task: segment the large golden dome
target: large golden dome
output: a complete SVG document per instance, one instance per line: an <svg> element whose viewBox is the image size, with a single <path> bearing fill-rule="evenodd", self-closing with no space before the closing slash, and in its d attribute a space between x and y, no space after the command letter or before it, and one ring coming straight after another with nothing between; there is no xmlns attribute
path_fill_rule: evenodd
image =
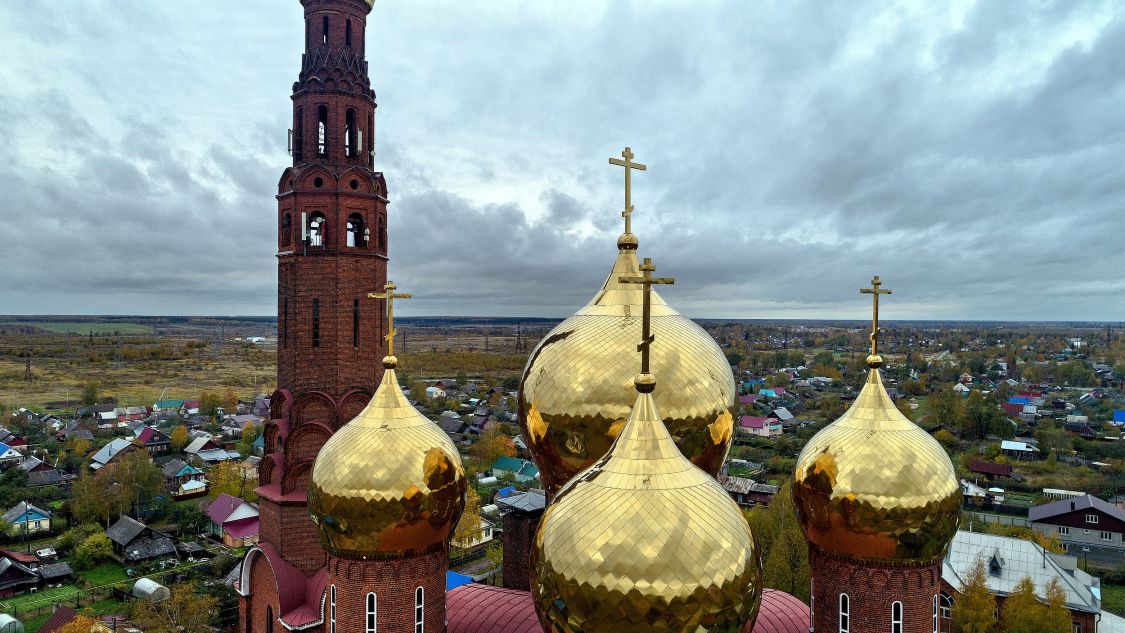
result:
<svg viewBox="0 0 1125 633"><path fill-rule="evenodd" d="M855 559L910 563L931 562L942 559L959 525L961 488L954 468L942 445L900 413L883 387L877 366L881 359L872 354L867 383L847 413L812 437L798 458L792 492L800 523L809 542L824 551Z"/></svg>
<svg viewBox="0 0 1125 633"><path fill-rule="evenodd" d="M752 535L741 511L717 482L683 456L660 419L651 393L640 393L627 422L608 454L563 487L543 516L532 549L532 595L544 630L557 633L616 631L622 632L740 631L756 617L761 595L761 560Z"/></svg>
<svg viewBox="0 0 1125 633"><path fill-rule="evenodd" d="M458 451L448 436L434 423L420 414L407 400L397 383L394 357L387 357L382 381L368 405L358 416L336 431L320 451L313 468L308 495L309 510L324 547L333 555L348 558L359 558L423 551L448 541L464 508L466 489L466 479Z"/></svg>
<svg viewBox="0 0 1125 633"><path fill-rule="evenodd" d="M551 331L531 354L520 383L517 414L529 449L539 467L543 486L552 493L607 452L629 415L635 393L632 387L637 344L635 329L641 317L642 290L619 281L620 276L634 276L638 271L635 234L625 233L619 240L619 255L604 285L588 304ZM715 476L725 459L732 440L736 389L729 363L711 336L694 322L677 312L652 292L652 329L658 341L652 348L652 363L662 369L658 395L665 415L665 424L683 453L702 469Z"/></svg>

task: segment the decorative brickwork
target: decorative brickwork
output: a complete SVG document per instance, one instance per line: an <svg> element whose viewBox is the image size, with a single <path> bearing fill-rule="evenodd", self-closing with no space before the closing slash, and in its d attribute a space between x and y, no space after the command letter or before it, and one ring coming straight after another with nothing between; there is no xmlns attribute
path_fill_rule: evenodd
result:
<svg viewBox="0 0 1125 633"><path fill-rule="evenodd" d="M422 587L423 603L422 616L426 633L443 633L446 629L445 577L448 566L448 548L442 547L427 554L393 559L367 560L353 560L329 557L328 566L328 592L331 597L331 586L336 585L336 629L337 633L366 631L367 593L375 593L377 629L380 633L415 633L415 625L417 588ZM331 615L326 612L326 621Z"/></svg>
<svg viewBox="0 0 1125 633"><path fill-rule="evenodd" d="M505 588L529 591L531 578L530 555L534 538L542 515L542 511L528 513L515 510L505 515L502 520L503 530L502 535L503 557L503 582Z"/></svg>
<svg viewBox="0 0 1125 633"><path fill-rule="evenodd" d="M934 624L934 598L939 595L941 584L941 562L915 566L895 566L869 562L859 562L827 554L814 547L810 547L810 576L812 583L813 632L818 633L837 633L840 629L841 594L847 594L848 631L855 633L874 631L892 631L894 603L901 602L902 633L932 633Z"/></svg>

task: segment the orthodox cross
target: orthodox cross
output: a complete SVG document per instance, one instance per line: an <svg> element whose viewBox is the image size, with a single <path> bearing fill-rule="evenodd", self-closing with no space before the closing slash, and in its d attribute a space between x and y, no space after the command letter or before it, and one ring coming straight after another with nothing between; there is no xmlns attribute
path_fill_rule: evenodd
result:
<svg viewBox="0 0 1125 633"><path fill-rule="evenodd" d="M368 298L385 299L387 308L388 334L384 337L387 342L387 356L394 356L393 346L393 342L396 332L394 325L394 318L393 307L394 299L407 299L412 298L412 294L404 293L397 294L393 292L398 288L392 281L388 281L384 287L385 292L381 293L369 293Z"/></svg>
<svg viewBox="0 0 1125 633"><path fill-rule="evenodd" d="M873 294L873 319L872 332L870 336L871 344L871 356L877 356L877 344L879 328L878 325L878 318L879 296L885 294L892 294L891 289L883 289L879 287L883 284L877 275L872 278L872 287L860 289L861 294Z"/></svg>
<svg viewBox="0 0 1125 633"><path fill-rule="evenodd" d="M630 147L626 147L621 155L625 160L609 158L609 163L615 165L625 167L625 208L621 215L625 220L625 228L624 232L627 234L631 233L631 217L633 210L631 203L631 170L635 169L641 171L646 171L646 165L638 163L632 162L633 154Z"/></svg>
<svg viewBox="0 0 1125 633"><path fill-rule="evenodd" d="M650 347L655 338L651 333L651 294L653 285L669 285L674 284L674 278L656 278L651 275L657 269L650 258L645 258L640 268L643 274L639 276L619 276L620 283L633 284L643 285L642 321L642 339L637 348L642 354L642 365L641 374L650 374Z"/></svg>

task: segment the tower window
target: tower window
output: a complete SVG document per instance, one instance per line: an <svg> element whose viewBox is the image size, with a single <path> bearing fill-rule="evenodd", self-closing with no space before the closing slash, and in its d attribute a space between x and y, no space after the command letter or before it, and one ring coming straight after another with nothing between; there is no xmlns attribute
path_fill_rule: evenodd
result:
<svg viewBox="0 0 1125 633"><path fill-rule="evenodd" d="M291 241L292 223L291 215L287 213L283 215L281 230L281 242L283 246L289 246Z"/></svg>
<svg viewBox="0 0 1125 633"><path fill-rule="evenodd" d="M350 108L346 110L344 144L345 142L345 152L348 157L354 157L357 153L356 142L355 119L355 110Z"/></svg>
<svg viewBox="0 0 1125 633"><path fill-rule="evenodd" d="M318 156L325 156L327 153L327 136L328 114L328 107L321 104L318 108Z"/></svg>
<svg viewBox="0 0 1125 633"><path fill-rule="evenodd" d="M289 300L287 296L284 301L282 324L282 332L283 346L287 348L289 340L288 332L289 310Z"/></svg>
<svg viewBox="0 0 1125 633"><path fill-rule="evenodd" d="M359 341L359 320L360 316L359 299L355 299L353 303L353 346L355 349L359 349L360 342Z"/></svg>
<svg viewBox="0 0 1125 633"><path fill-rule="evenodd" d="M308 246L325 246L326 218L322 213L317 212L311 215L307 229L308 233L306 238Z"/></svg>
<svg viewBox="0 0 1125 633"><path fill-rule="evenodd" d="M328 16L322 16L322 44L327 44L329 39L329 20Z"/></svg>
<svg viewBox="0 0 1125 633"><path fill-rule="evenodd" d="M303 160L303 135L304 131L303 122L303 108L299 108L296 113L296 117L294 139L294 155L295 161L299 162Z"/></svg>
<svg viewBox="0 0 1125 633"><path fill-rule="evenodd" d="M349 47L351 46L352 34L352 23L349 18L346 23L345 36L345 45Z"/></svg>
<svg viewBox="0 0 1125 633"><path fill-rule="evenodd" d="M368 128L369 136L368 146L367 148L370 168L374 168L374 157L375 131L374 114L369 115L369 130Z"/></svg>
<svg viewBox="0 0 1125 633"><path fill-rule="evenodd" d="M850 600L847 594L841 593L839 599L839 633L849 633L850 621Z"/></svg>
<svg viewBox="0 0 1125 633"><path fill-rule="evenodd" d="M320 347L320 312L319 299L313 299L312 304L312 343L313 347Z"/></svg>
<svg viewBox="0 0 1125 633"><path fill-rule="evenodd" d="M891 633L902 633L902 603L897 601L892 603L891 614Z"/></svg>
<svg viewBox="0 0 1125 633"><path fill-rule="evenodd" d="M938 595L934 595L932 604L933 608L932 613L932 633L939 633L939 599Z"/></svg>
<svg viewBox="0 0 1125 633"><path fill-rule="evenodd" d="M274 619L272 607L273 606L267 605L266 612L266 633L273 633L273 627Z"/></svg>
<svg viewBox="0 0 1125 633"><path fill-rule="evenodd" d="M375 593L368 593L366 599L366 633L377 633L377 625L376 621L377 611L377 599Z"/></svg>
<svg viewBox="0 0 1125 633"><path fill-rule="evenodd" d="M943 592L940 595L939 611L941 619L951 619L953 603L951 596Z"/></svg>
<svg viewBox="0 0 1125 633"><path fill-rule="evenodd" d="M415 633L424 633L424 589L421 587L417 587L415 595Z"/></svg>
<svg viewBox="0 0 1125 633"><path fill-rule="evenodd" d="M364 233L363 220L361 215L357 213L353 213L348 218L346 226L347 233L346 244L349 247L366 247L366 241L364 238Z"/></svg>
<svg viewBox="0 0 1125 633"><path fill-rule="evenodd" d="M379 246L381 250L385 250L387 245L387 240L385 222L384 218L380 217L379 220L379 231L378 236L379 242Z"/></svg>

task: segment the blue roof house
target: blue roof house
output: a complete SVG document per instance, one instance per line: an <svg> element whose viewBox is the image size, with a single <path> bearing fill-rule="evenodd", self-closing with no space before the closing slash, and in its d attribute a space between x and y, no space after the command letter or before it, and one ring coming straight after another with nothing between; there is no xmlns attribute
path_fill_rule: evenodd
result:
<svg viewBox="0 0 1125 633"><path fill-rule="evenodd" d="M26 502L20 502L7 511L2 517L5 523L15 526L21 534L25 531L29 534L51 530L51 513Z"/></svg>

